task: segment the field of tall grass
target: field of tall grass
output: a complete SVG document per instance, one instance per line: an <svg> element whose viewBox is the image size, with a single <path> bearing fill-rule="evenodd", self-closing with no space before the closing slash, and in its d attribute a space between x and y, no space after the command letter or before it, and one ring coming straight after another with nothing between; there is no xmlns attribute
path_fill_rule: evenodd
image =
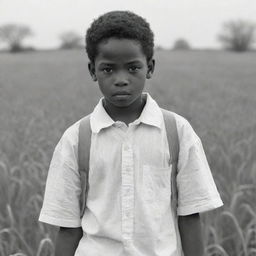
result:
<svg viewBox="0 0 256 256"><path fill-rule="evenodd" d="M146 88L161 106L179 113L188 119L202 140L213 175L225 206L212 212L202 214L205 243L205 256L256 256L256 100L256 53L237 54L229 52L207 51L176 52L168 51L157 51L155 56L157 65L153 80L149 81ZM87 71L87 57L81 49L74 51L48 51L10 55L6 53L0 54L0 251L0 256L12 255L21 256L53 256L56 229L38 222L38 215L42 204L44 187L49 164L55 145L66 128L80 118L92 111L100 96L97 85L91 81Z"/></svg>

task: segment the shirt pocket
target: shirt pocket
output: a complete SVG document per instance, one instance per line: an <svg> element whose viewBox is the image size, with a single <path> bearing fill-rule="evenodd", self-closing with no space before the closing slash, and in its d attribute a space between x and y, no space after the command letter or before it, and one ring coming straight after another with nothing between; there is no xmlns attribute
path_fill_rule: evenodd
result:
<svg viewBox="0 0 256 256"><path fill-rule="evenodd" d="M163 215L166 210L170 207L171 191L171 176L172 166L167 167L167 168L144 165L143 168L143 187L142 191L144 200L148 208L149 208L158 216Z"/></svg>

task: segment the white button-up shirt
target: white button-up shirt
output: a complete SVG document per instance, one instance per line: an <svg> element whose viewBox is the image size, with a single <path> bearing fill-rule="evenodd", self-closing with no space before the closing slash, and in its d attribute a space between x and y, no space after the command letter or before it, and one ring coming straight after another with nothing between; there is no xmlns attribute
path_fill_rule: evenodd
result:
<svg viewBox="0 0 256 256"><path fill-rule="evenodd" d="M147 93L147 101L140 117L128 126L120 121L114 122L106 112L101 99L91 115L90 120L92 132L90 156L89 187L86 210L81 220L79 216L80 212L79 205L80 182L77 161L77 153L79 121L67 129L55 149L48 175L44 200L39 220L54 225L66 227L82 227L84 233L74 256L122 256L126 255L135 256L178 256L182 254L176 228L178 219L173 215L171 207L171 169L169 165L169 151L164 122L161 110L155 101ZM175 114L180 145L177 180L178 194L178 215L188 215L213 209L221 206L222 202L213 180L200 140L188 122L182 117Z"/></svg>

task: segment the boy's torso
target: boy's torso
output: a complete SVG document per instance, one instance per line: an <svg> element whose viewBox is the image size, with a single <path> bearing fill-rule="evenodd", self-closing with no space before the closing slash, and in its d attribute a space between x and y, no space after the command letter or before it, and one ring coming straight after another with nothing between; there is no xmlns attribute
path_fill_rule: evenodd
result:
<svg viewBox="0 0 256 256"><path fill-rule="evenodd" d="M165 252L175 256L176 244L175 218L172 217L171 202L171 166L169 166L169 150L161 111L152 101L149 107L155 111L146 112L141 118L128 126L121 122L116 122L110 126L105 127L108 121L101 109L96 110L91 118L92 134L90 157L89 188L87 200L87 207L82 222L83 231L88 235L83 237L75 255L82 255L86 248L87 255L98 255L97 252L104 251L104 255L142 255L161 255ZM97 120L106 120L101 123ZM147 113L152 113L148 117Z"/></svg>
<svg viewBox="0 0 256 256"><path fill-rule="evenodd" d="M107 256L119 255L144 256L181 256L181 249L177 226L177 215L172 213L171 204L171 166L169 166L169 150L162 112L156 102L148 95L146 104L140 117L127 127L124 123L113 121L105 111L100 101L90 116L90 121L92 132L90 156L89 187L87 201L87 208L81 221L80 212L79 200L81 192L81 181L78 169L78 139L79 121L66 130L55 149L48 174L44 201L39 220L54 225L66 227L83 227L84 235L79 244L75 256L97 256L103 253ZM178 175L176 181L178 189L178 215L188 215L205 211L220 207L222 203L210 171L201 142L189 123L179 115L175 114L179 140L179 148Z"/></svg>

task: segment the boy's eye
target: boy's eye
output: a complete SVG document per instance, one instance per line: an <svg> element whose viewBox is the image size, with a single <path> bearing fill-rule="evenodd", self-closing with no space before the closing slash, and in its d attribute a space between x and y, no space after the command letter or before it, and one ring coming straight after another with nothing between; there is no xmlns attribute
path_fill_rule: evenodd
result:
<svg viewBox="0 0 256 256"><path fill-rule="evenodd" d="M129 67L128 71L129 69L129 72L135 72L139 71L140 67L136 66L133 66Z"/></svg>
<svg viewBox="0 0 256 256"><path fill-rule="evenodd" d="M112 72L114 70L111 68L107 67L102 69L103 72L108 74Z"/></svg>

